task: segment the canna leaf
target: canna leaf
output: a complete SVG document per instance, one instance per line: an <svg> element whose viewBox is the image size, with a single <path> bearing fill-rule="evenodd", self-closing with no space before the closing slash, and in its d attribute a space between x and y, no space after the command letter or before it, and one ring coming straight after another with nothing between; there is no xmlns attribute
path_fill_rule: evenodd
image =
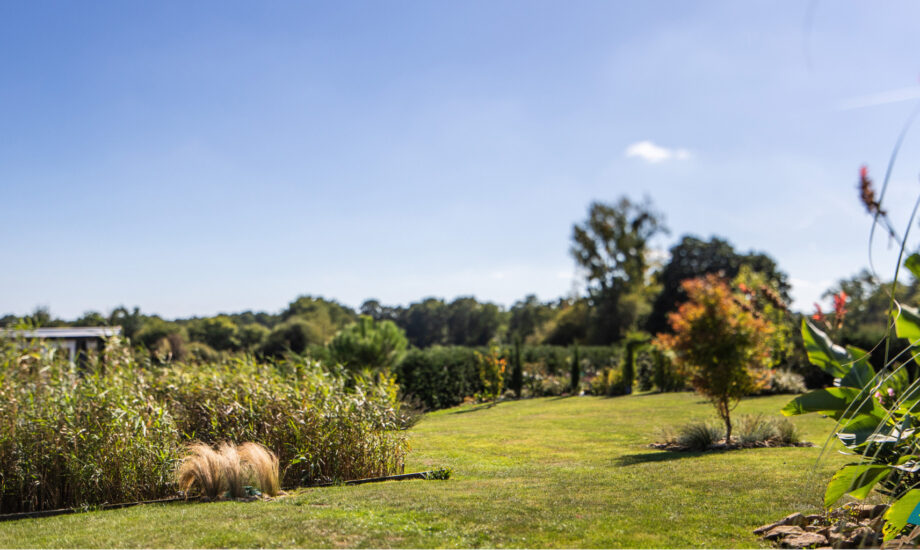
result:
<svg viewBox="0 0 920 550"><path fill-rule="evenodd" d="M886 415L885 411L871 398L866 401L866 391L850 387L830 387L813 391L797 396L788 403L781 411L783 415L790 416L815 412L822 412L840 419L845 412L848 419L864 413L877 417L876 425ZM847 411L854 402L864 402L859 406Z"/></svg>
<svg viewBox="0 0 920 550"><path fill-rule="evenodd" d="M909 269L916 279L920 280L920 254L914 253L909 256L904 262L904 266Z"/></svg>
<svg viewBox="0 0 920 550"><path fill-rule="evenodd" d="M907 525L915 508L920 504L920 490L914 489L907 492L892 504L884 516L886 521L883 530L884 540L888 541L896 537Z"/></svg>
<svg viewBox="0 0 920 550"><path fill-rule="evenodd" d="M869 354L859 348L852 346L848 346L847 351L855 361L852 365L847 373L842 379L840 385L844 387L862 388L866 387L875 376L875 371L869 362Z"/></svg>
<svg viewBox="0 0 920 550"><path fill-rule="evenodd" d="M896 320L895 325L896 333L898 337L908 339L913 344L920 340L920 311L913 307L900 304L900 312Z"/></svg>
<svg viewBox="0 0 920 550"><path fill-rule="evenodd" d="M867 414L858 414L843 423L838 431L837 436L846 446L855 446L863 443L875 432L882 420L875 415Z"/></svg>
<svg viewBox="0 0 920 550"><path fill-rule="evenodd" d="M808 320L803 318L801 331L808 357L810 362L836 378L843 378L847 374L851 367L850 363L853 359L850 353L844 348L833 343L827 335Z"/></svg>
<svg viewBox="0 0 920 550"><path fill-rule="evenodd" d="M828 508L844 495L848 493L855 498L862 499L866 497L875 485L889 475L892 469L889 465L852 464L843 467L835 474L827 486L824 503Z"/></svg>

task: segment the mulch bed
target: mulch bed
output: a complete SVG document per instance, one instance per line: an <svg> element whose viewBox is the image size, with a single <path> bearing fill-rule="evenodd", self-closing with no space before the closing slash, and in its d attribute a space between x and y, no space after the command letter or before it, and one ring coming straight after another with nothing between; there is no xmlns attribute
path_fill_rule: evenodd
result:
<svg viewBox="0 0 920 550"><path fill-rule="evenodd" d="M783 443L772 441L748 442L742 442L735 439L728 443L722 441L709 446L705 449L692 448L673 442L652 443L648 447L661 450L682 452L732 450L738 449L761 448L790 447L814 447L813 443L809 442L787 443Z"/></svg>

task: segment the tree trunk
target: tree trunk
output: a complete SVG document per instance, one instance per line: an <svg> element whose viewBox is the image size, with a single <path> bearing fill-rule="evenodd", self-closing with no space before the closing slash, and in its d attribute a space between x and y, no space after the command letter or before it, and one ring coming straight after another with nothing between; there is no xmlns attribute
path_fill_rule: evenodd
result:
<svg viewBox="0 0 920 550"><path fill-rule="evenodd" d="M730 417L727 411L725 412L724 419L726 427L726 435L725 439L727 444L731 444L731 438L732 426L731 422Z"/></svg>

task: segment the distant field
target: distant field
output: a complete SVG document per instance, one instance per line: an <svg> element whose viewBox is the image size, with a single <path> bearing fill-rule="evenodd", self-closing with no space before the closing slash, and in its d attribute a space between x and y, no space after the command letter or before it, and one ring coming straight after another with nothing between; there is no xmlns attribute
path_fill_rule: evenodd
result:
<svg viewBox="0 0 920 550"><path fill-rule="evenodd" d="M410 481L302 490L274 502L163 505L0 523L0 547L638 547L755 547L763 545L750 530L794 511L818 510L825 482L846 457L831 451L816 471L814 464L833 422L814 415L793 418L807 440L817 443L819 448L753 449L701 455L664 452L647 448L662 427L712 416L712 406L691 393L603 397L545 398L503 403L490 408L469 406L428 414L411 432L412 448L406 472L444 467L454 469L450 481ZM745 399L736 412L777 414L789 396Z"/></svg>

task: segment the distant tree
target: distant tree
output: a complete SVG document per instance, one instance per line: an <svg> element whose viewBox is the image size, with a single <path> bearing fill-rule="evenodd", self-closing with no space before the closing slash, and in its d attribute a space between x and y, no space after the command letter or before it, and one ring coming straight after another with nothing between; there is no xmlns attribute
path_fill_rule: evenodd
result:
<svg viewBox="0 0 920 550"><path fill-rule="evenodd" d="M325 338L321 331L312 323L302 318L293 318L278 325L268 334L260 348L262 354L270 356L279 356L288 351L301 354L311 345L325 345Z"/></svg>
<svg viewBox="0 0 920 550"><path fill-rule="evenodd" d="M533 338L542 327L553 318L555 312L551 304L540 303L535 295L531 294L513 304L510 310L508 330L509 339L520 338L526 342L529 338Z"/></svg>
<svg viewBox="0 0 920 550"><path fill-rule="evenodd" d="M377 321L387 320L396 321L399 319L401 308L382 305L380 302L374 299L369 299L364 302L360 308L360 314L368 316Z"/></svg>
<svg viewBox="0 0 920 550"><path fill-rule="evenodd" d="M679 243L670 249L670 259L656 277L662 289L655 300L645 328L652 334L668 330L668 314L676 310L679 304L687 300L687 296L681 286L683 281L704 276L708 274L720 274L728 280L734 279L739 273L742 266L746 265L753 271L763 274L767 280L777 291L782 299L789 303L789 292L791 288L785 274L779 270L775 261L765 254L751 251L745 254L737 253L731 244L721 238L713 237L707 242L690 235L682 237Z"/></svg>
<svg viewBox="0 0 920 550"><path fill-rule="evenodd" d="M53 317L48 307L44 306L39 306L28 316L24 319L33 327L59 327L66 326L66 322L60 319Z"/></svg>
<svg viewBox="0 0 920 550"><path fill-rule="evenodd" d="M654 210L648 198L642 203L634 203L625 197L612 205L596 202L590 205L587 221L573 227L572 246L570 250L578 265L585 271L587 287L594 317L592 321L591 342L597 344L606 344L619 340L638 323L642 311L641 302L650 298L643 291L650 265L649 254L649 243L652 238L668 231L663 222L663 216Z"/></svg>
<svg viewBox="0 0 920 550"><path fill-rule="evenodd" d="M774 329L773 325L748 307L743 296L735 295L728 282L713 273L702 278L688 280L682 285L689 298L669 318L673 334L659 334L655 342L656 347L673 351L679 371L690 379L691 386L711 401L726 425L726 442L730 441L732 429L730 414L742 397L751 393L758 387L761 374L771 363L770 336Z"/></svg>
<svg viewBox="0 0 920 550"><path fill-rule="evenodd" d="M70 325L78 327L94 327L105 326L108 324L108 320L100 313L95 311L87 311Z"/></svg>
<svg viewBox="0 0 920 550"><path fill-rule="evenodd" d="M134 335L133 342L144 346L149 350L154 351L159 348L163 349L166 344L162 344L161 341L168 341L169 337L176 334L182 335L184 340L183 329L181 326L174 322L167 321L157 316L150 316L145 318L141 327Z"/></svg>
<svg viewBox="0 0 920 550"><path fill-rule="evenodd" d="M216 351L231 351L239 349L240 343L238 334L239 330L236 324L229 317L222 315L214 317L197 319L190 323L188 329L189 336L191 340L205 343Z"/></svg>
<svg viewBox="0 0 920 550"><path fill-rule="evenodd" d="M432 298L428 298L420 302L414 303L401 312L400 318L398 323L405 331L410 344L420 348L424 348L434 345L446 344L448 314L447 307L443 300Z"/></svg>
<svg viewBox="0 0 920 550"><path fill-rule="evenodd" d="M108 326L118 326L122 327L122 335L126 338L133 341L137 333L141 328L144 323L144 316L136 305L130 312L125 306L119 306L113 310L109 316Z"/></svg>
<svg viewBox="0 0 920 550"><path fill-rule="evenodd" d="M558 304L554 317L544 325L541 332L546 333L542 338L542 343L557 346L569 346L576 342L585 342L591 313L588 300L583 299L572 302L567 300Z"/></svg>
<svg viewBox="0 0 920 550"><path fill-rule="evenodd" d="M404 331L391 321L382 321L378 322L368 316L361 316L357 322L341 330L330 342L329 347L334 360L352 369L389 369L395 366L406 350L408 342Z"/></svg>
<svg viewBox="0 0 920 550"><path fill-rule="evenodd" d="M246 350L256 350L264 341L270 332L268 328L258 323L254 322L240 326L237 336L239 340L241 347Z"/></svg>
<svg viewBox="0 0 920 550"><path fill-rule="evenodd" d="M225 315L230 319L239 327L256 324L266 327L270 329L281 321L281 316L270 314L265 312L261 312L243 311L245 312Z"/></svg>
<svg viewBox="0 0 920 550"><path fill-rule="evenodd" d="M487 303L479 303L474 297L462 297L456 299L447 306L447 344L467 346L486 346L496 334L501 323L501 311L495 304Z"/></svg>
<svg viewBox="0 0 920 550"><path fill-rule="evenodd" d="M329 319L334 326L341 328L355 321L357 316L352 309L333 300L328 300L321 297L301 296L289 304L287 308L283 311L281 316L284 321L293 317L298 317L309 320L314 317L320 312L325 311L328 315Z"/></svg>

